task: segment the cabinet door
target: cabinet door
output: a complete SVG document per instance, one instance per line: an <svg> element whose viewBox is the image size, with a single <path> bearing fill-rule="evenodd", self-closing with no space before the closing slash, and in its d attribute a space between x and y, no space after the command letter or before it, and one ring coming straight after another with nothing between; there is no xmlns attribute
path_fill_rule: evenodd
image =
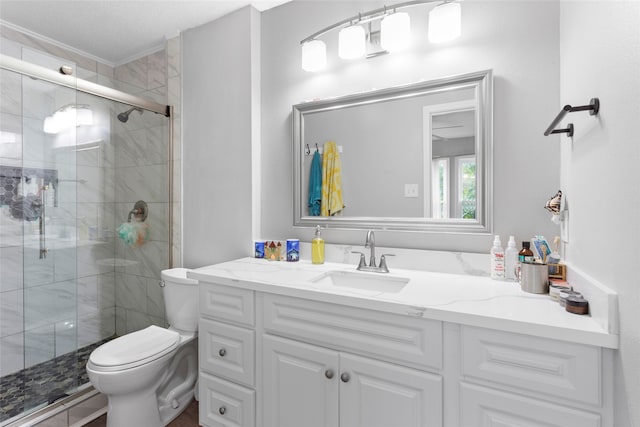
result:
<svg viewBox="0 0 640 427"><path fill-rule="evenodd" d="M263 335L263 387L264 427L338 427L339 356L337 352L310 345L276 337Z"/></svg>
<svg viewBox="0 0 640 427"><path fill-rule="evenodd" d="M410 427L443 426L442 409L442 378L436 375L387 363L343 353L340 357L340 427L387 427L391 426Z"/></svg>

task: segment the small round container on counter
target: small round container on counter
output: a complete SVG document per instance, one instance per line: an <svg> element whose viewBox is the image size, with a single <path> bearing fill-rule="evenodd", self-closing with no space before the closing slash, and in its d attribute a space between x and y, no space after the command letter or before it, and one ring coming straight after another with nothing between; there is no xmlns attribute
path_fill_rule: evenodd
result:
<svg viewBox="0 0 640 427"><path fill-rule="evenodd" d="M566 305L565 307L566 311L574 314L585 315L589 313L589 305L587 300L580 296L571 295L567 297L566 301Z"/></svg>
<svg viewBox="0 0 640 427"><path fill-rule="evenodd" d="M566 304L567 298L571 296L582 297L582 294L579 292L571 290L561 290L559 293L559 303L562 307L566 307Z"/></svg>
<svg viewBox="0 0 640 427"><path fill-rule="evenodd" d="M568 290L571 292L572 288L568 283L564 282L563 284L559 284L555 283L552 281L550 281L549 288L549 297L555 301L559 301L559 298L560 292Z"/></svg>

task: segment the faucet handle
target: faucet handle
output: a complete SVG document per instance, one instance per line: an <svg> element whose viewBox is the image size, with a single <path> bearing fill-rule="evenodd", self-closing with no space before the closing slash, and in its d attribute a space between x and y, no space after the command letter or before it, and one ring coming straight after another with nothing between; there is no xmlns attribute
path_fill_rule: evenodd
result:
<svg viewBox="0 0 640 427"><path fill-rule="evenodd" d="M380 258L380 262L379 269L384 272L387 272L388 274L389 270L388 267L386 263L386 257L389 256L397 256L394 254L382 254Z"/></svg>
<svg viewBox="0 0 640 427"><path fill-rule="evenodd" d="M357 251L351 251L351 253L355 253L360 254L359 264L358 265L357 270L361 270L362 268L366 267L366 262L365 255L363 252Z"/></svg>

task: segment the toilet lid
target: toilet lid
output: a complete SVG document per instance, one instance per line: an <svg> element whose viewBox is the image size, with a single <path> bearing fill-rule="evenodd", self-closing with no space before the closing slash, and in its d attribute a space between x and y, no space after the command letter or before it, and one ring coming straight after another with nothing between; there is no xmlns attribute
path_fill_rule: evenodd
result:
<svg viewBox="0 0 640 427"><path fill-rule="evenodd" d="M152 325L142 330L127 334L102 345L92 352L90 356L89 361L94 369L103 370L118 370L130 368L147 363L164 355L170 352L178 346L180 338L179 333Z"/></svg>

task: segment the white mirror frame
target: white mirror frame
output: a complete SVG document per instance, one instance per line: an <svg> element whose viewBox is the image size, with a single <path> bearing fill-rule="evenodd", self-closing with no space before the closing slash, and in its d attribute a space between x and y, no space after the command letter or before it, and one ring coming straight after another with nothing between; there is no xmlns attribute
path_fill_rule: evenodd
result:
<svg viewBox="0 0 640 427"><path fill-rule="evenodd" d="M373 229L411 231L456 233L483 233L488 234L492 233L493 179L492 161L493 147L493 78L491 69L477 72L362 93L355 94L324 100L302 103L293 106L293 191L294 227L314 227L318 225L329 228L340 229ZM422 95L432 92L439 92L459 89L465 87L474 87L476 94L475 106L477 113L477 126L476 157L478 165L482 166L481 171L478 175L478 197L477 216L476 220L462 219L443 219L408 217L364 217L334 216L326 217L305 215L307 204L303 197L302 178L306 143L304 139L304 114L337 109L388 100ZM431 171L430 161L425 170Z"/></svg>

